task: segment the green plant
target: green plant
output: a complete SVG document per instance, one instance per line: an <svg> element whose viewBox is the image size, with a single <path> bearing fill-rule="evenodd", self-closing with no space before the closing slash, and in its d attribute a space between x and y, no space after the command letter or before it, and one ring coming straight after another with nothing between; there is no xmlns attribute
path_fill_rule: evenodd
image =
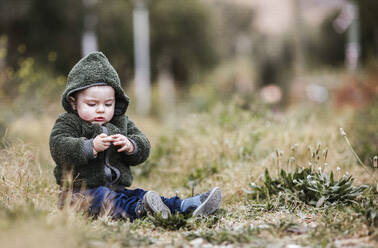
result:
<svg viewBox="0 0 378 248"><path fill-rule="evenodd" d="M271 227L267 230L269 231L273 234L278 235L276 236L281 237L288 233L295 233L299 234L300 233L304 233L307 231L305 227L300 226L300 225L289 220L288 220L283 219L276 223L268 223L268 226Z"/></svg>
<svg viewBox="0 0 378 248"><path fill-rule="evenodd" d="M66 78L61 75L56 75L49 69L38 64L35 59L31 57L24 58L26 59L21 59L16 69L6 68L4 76L0 76L0 93L3 103L0 109L1 114L0 119L3 119L9 122L13 120L18 116L24 115L27 112L31 112L34 114L42 114L46 112L47 106L55 102L65 84Z"/></svg>
<svg viewBox="0 0 378 248"><path fill-rule="evenodd" d="M350 124L348 129L350 133L350 138L355 146L356 153L361 159L365 165L369 166L374 167L371 159L375 156L378 149L378 135L376 125L378 121L378 99L375 99L371 104L361 110L356 112L355 116Z"/></svg>
<svg viewBox="0 0 378 248"><path fill-rule="evenodd" d="M320 165L320 145L318 145L317 149L313 152L310 147L311 156L308 168L300 168L296 167L294 172L289 172L284 169L280 169L277 178L272 178L269 173L269 169L265 169L265 174L262 185L258 185L255 183L250 183L250 190L247 192L252 199L262 199L266 198L270 199L273 195L280 195L284 194L286 202L290 202L291 203L297 199L307 204L318 207L339 203L352 203L356 198L362 194L367 187L366 185L356 186L352 186L354 179L351 175L346 174L336 179L332 170L329 174L325 171L328 166L327 162L324 162L323 172L320 166L317 171L312 167L314 166ZM325 161L327 156L328 150L324 150L322 155ZM290 167L293 159L289 159L287 168ZM277 167L281 168L280 162L277 158ZM277 157L279 158L280 154L277 150Z"/></svg>
<svg viewBox="0 0 378 248"><path fill-rule="evenodd" d="M192 173L188 176L187 181L184 185L192 188L192 191L194 191L194 187L199 184L202 180L212 175L216 174L219 170L216 165L212 165L211 167L208 163L208 165L199 168L195 168Z"/></svg>
<svg viewBox="0 0 378 248"><path fill-rule="evenodd" d="M145 220L152 222L156 226L161 227L164 229L173 231L178 230L184 229L189 230L196 229L202 226L203 227L212 228L220 219L225 213L225 210L221 209L214 212L216 213L206 217L194 217L190 214L186 214L176 213L172 215L167 219L162 218L160 215L150 216ZM143 220L138 222L144 222Z"/></svg>
<svg viewBox="0 0 378 248"><path fill-rule="evenodd" d="M367 196L363 197L359 203L353 205L354 210L360 215L365 218L367 224L371 227L378 227L378 193L374 187L375 186L370 186L368 190L367 189L368 193Z"/></svg>
<svg viewBox="0 0 378 248"><path fill-rule="evenodd" d="M186 217L182 214L178 213L172 215L166 219L163 218L159 215L152 216L148 216L148 219L156 226L161 227L165 229L173 231L174 230L178 230L186 226L188 222Z"/></svg>
<svg viewBox="0 0 378 248"><path fill-rule="evenodd" d="M163 159L167 159L168 155L174 152L174 148L177 144L177 138L173 137L163 136L161 136L157 145L153 150L152 148L152 152L149 159L142 165L144 166L139 166L135 168L133 170L136 175L143 177L148 177L153 169L159 165Z"/></svg>

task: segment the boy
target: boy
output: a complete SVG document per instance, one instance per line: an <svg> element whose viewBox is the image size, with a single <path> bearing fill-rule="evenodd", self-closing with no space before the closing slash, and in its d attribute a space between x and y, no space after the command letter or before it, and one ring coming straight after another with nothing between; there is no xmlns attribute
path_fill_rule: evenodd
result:
<svg viewBox="0 0 378 248"><path fill-rule="evenodd" d="M87 203L86 209L94 216L108 214L114 219L127 218L133 219L145 216L147 211L166 218L174 212L187 213L194 210L193 215L201 215L205 216L214 212L220 206L222 195L221 190L217 187L203 194L182 200L177 197L168 198L160 197L156 192L139 189L131 190L127 189L132 183L133 178L130 170L130 166L138 165L146 160L149 155L150 143L145 136L125 114L130 100L121 87L120 81L117 73L103 53L99 52L93 52L80 60L73 68L68 75L66 88L62 97L62 104L66 112L58 117L50 135L50 152L56 164L54 171L57 183L63 188L72 177L73 195L70 203ZM62 205L68 192L63 189L60 199Z"/></svg>

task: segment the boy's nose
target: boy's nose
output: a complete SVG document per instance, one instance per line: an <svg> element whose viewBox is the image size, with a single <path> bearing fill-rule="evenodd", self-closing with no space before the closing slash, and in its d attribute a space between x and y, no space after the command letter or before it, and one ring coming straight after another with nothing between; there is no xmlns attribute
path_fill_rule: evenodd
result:
<svg viewBox="0 0 378 248"><path fill-rule="evenodd" d="M99 105L97 109L97 112L104 112L104 108L105 109L103 105Z"/></svg>

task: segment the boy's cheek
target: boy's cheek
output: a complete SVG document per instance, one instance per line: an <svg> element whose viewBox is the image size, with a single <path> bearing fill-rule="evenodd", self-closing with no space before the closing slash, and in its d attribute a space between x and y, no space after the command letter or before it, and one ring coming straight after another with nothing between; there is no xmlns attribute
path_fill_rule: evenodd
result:
<svg viewBox="0 0 378 248"><path fill-rule="evenodd" d="M93 115L89 112L84 110L85 111L79 111L79 115L81 119L88 121L92 120L93 119Z"/></svg>

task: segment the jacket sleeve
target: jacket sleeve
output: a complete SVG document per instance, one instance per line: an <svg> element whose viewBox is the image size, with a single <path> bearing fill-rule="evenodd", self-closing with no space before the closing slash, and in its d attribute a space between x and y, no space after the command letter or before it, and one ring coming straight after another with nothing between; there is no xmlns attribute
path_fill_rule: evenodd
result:
<svg viewBox="0 0 378 248"><path fill-rule="evenodd" d="M132 121L128 120L127 129L127 138L131 139L133 143L133 144L137 146L135 147L136 151L130 154L125 154L124 159L125 163L129 165L137 165L143 162L148 158L150 151L150 143L146 136L140 131Z"/></svg>
<svg viewBox="0 0 378 248"><path fill-rule="evenodd" d="M93 150L93 139L87 139L84 137L80 137L80 134L78 128L68 115L62 115L57 119L50 135L50 143L49 141L51 155L57 165L64 167L67 169L69 169L75 166L87 165L90 159L94 159Z"/></svg>

